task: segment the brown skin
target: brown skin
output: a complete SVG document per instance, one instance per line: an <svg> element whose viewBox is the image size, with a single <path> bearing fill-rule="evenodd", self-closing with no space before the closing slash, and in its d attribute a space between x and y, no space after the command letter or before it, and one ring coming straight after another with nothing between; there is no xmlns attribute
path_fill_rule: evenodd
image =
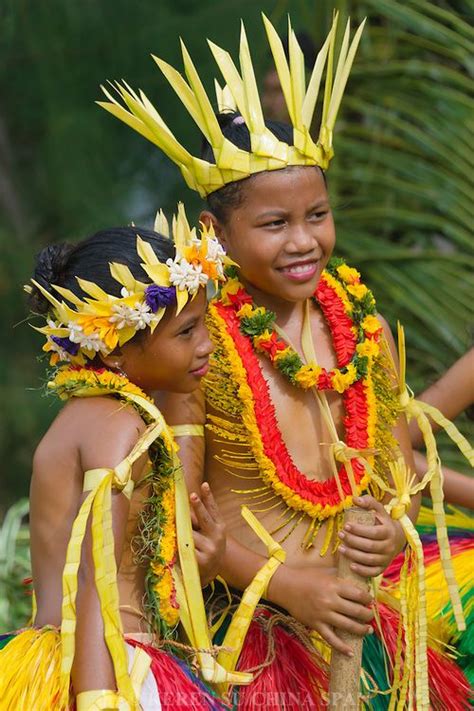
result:
<svg viewBox="0 0 474 711"><path fill-rule="evenodd" d="M225 222L220 222L207 210L200 215L204 222L212 222L217 235L231 257L239 264L241 278L256 303L274 311L279 325L284 329L300 354L304 303L313 293L334 247L335 232L326 189L321 172L314 168L293 168L255 175L245 186L240 206L231 209ZM347 630L359 635L366 635L372 615L370 595L336 576L337 557L330 554L321 557L319 553L325 533L325 525L321 528L310 550L302 550L301 542L309 522L306 518L282 544L287 554L286 563L278 568L269 585L267 598L285 609L307 626L318 631L331 646L349 655L352 651L338 636L338 630ZM260 478L236 479L215 457L221 453L222 446L209 431L206 437L205 473L227 526L228 534L226 552L220 571L229 584L243 590L266 560L266 550L240 516L240 509L247 497L233 493L232 489L257 489L262 484ZM260 362L276 412L281 433L295 464L311 479L323 480L329 477L329 448L319 445L330 440L313 394L293 388L262 356ZM376 510L377 525L368 529L355 526L345 533L343 554L351 558L355 570L366 576L376 575L386 567L403 546L404 539L400 524L392 521L381 505L368 495L357 503ZM319 364L329 369L336 365L330 333L319 309L314 305L310 312L311 327ZM286 507L275 499L260 507L269 509L258 514L260 520L269 531L276 527ZM193 441L194 454L188 456L183 445L184 461L187 467L188 485L194 488L202 475L196 466L203 454L197 453L198 445ZM398 424L395 433L409 466L413 464L406 423L403 418ZM328 400L339 435L343 437L341 396L329 392ZM165 406L166 412L178 422L184 422L170 398ZM297 265L306 270L298 281L291 278L288 268ZM386 336L395 357L395 349L389 329L382 320ZM412 502L411 517L416 518L419 501L418 497ZM232 444L226 443L226 449L238 451ZM194 394L194 415L198 411ZM247 500L253 505L250 493Z"/></svg>
<svg viewBox="0 0 474 711"><path fill-rule="evenodd" d="M108 397L71 399L56 418L35 452L30 494L31 508L30 520L32 565L37 603L35 626L61 625L62 575L72 525L85 495L82 491L84 472L90 469L115 466L128 455L145 428L143 421L133 408ZM204 325L205 295L202 289L197 297L185 307L179 316L168 313L153 333L137 343L131 342L103 360L108 367L120 367L132 381L149 393L154 389L177 388L189 394L199 385L199 378L193 371L202 366L213 348ZM103 623L95 586L90 527L84 541L78 579L76 647L72 676L75 693L91 689L116 689L111 659L103 637ZM130 541L137 532L137 518L149 491L143 480L146 459L145 455L133 465L132 476L136 485L131 501L115 490L112 495L112 514L119 595L124 632L141 632L142 626L145 570L135 564L131 556ZM213 578L217 557L222 557L225 549L224 527L209 489L205 484L190 495L195 532L196 551L203 584Z"/></svg>
<svg viewBox="0 0 474 711"><path fill-rule="evenodd" d="M473 347L460 358L432 385L416 398L439 409L448 419L453 420L461 413L474 403L474 348ZM452 504L474 509L474 477L465 475L449 468L443 467L445 501ZM411 420L409 427L411 441L414 448L423 447L422 435L415 420ZM415 452L416 473L421 477L426 473L428 467L426 457L420 452ZM429 486L422 494L430 496ZM432 422L433 428L438 429L436 423Z"/></svg>

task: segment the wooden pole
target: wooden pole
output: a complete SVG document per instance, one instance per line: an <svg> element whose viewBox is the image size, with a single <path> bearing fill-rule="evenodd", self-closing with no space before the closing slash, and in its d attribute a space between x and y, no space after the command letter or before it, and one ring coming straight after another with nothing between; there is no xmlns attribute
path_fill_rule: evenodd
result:
<svg viewBox="0 0 474 711"><path fill-rule="evenodd" d="M333 649L331 658L330 671L329 698L328 708L334 711L344 711L359 708L360 684L360 673L363 638L348 632L338 631L338 635L343 642L351 647L353 651L353 658L348 656ZM364 589L368 589L369 581L355 573L350 567L351 560L340 554L338 565L338 577L347 580ZM375 525L375 512L356 507L352 507L345 511L344 523L355 523L365 525Z"/></svg>

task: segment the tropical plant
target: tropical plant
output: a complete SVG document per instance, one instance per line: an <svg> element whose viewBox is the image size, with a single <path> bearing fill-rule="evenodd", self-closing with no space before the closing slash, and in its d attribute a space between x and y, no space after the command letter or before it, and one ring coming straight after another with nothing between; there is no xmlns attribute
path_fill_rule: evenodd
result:
<svg viewBox="0 0 474 711"><path fill-rule="evenodd" d="M30 574L29 531L24 519L28 512L29 505L27 499L21 499L10 507L0 528L0 631L17 629L25 624L31 614L31 598L28 594L23 582Z"/></svg>

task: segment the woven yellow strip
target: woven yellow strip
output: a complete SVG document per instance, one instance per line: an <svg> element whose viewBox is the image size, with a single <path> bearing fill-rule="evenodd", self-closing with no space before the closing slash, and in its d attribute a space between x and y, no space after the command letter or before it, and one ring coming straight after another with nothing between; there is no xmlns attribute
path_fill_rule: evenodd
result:
<svg viewBox="0 0 474 711"><path fill-rule="evenodd" d="M411 613L416 622L415 631L415 661L416 695L417 711L427 711L430 707L428 677L427 644L427 626L426 603L425 571L422 545L418 534L409 517L405 514L399 521L403 527L408 543L416 558L416 570L413 566L410 575L414 578L413 582L415 595L411 598Z"/></svg>
<svg viewBox="0 0 474 711"><path fill-rule="evenodd" d="M175 454L174 459L177 538L179 558L182 575L175 571L176 590L180 609L180 617L191 644L198 650L197 655L202 675L205 680L212 683L232 683L239 684L252 682L253 675L226 670L215 660L211 653L212 647L202 594L200 579L195 553L188 495L181 464ZM210 652L202 651L208 649Z"/></svg>
<svg viewBox="0 0 474 711"><path fill-rule="evenodd" d="M77 591L77 577L81 556L82 544L90 511L96 491L91 491L84 501L74 522L66 554L66 562L63 573L62 584L63 590L61 636L62 653L61 666L61 681L62 697L59 705L67 708L70 682L70 674L74 658L75 646L76 614L75 614Z"/></svg>
<svg viewBox="0 0 474 711"><path fill-rule="evenodd" d="M142 686L149 671L152 660L145 650L139 647L135 647L135 652L131 670L130 671L130 677L136 698L139 700L140 698Z"/></svg>
<svg viewBox="0 0 474 711"><path fill-rule="evenodd" d="M76 698L76 707L77 711L114 711L119 709L119 697L116 692L109 690L90 690L78 694Z"/></svg>
<svg viewBox="0 0 474 711"><path fill-rule="evenodd" d="M420 483L411 490L411 496L424 489L429 482L430 487L438 544L444 572L449 591L456 623L459 630L465 630L466 626L458 587L453 570L446 524L444 508L443 477L436 443L426 411L442 426L449 425L449 435L458 445L470 462L472 450L467 442L451 423L433 408L417 401L411 396L405 383L406 363L406 356L404 332L403 328L398 323L398 334L400 369L399 384L399 392L400 404L409 419L415 419L422 434L426 450L428 469Z"/></svg>
<svg viewBox="0 0 474 711"><path fill-rule="evenodd" d="M274 573L285 560L286 554L282 548L270 535L263 526L247 507L242 506L242 515L251 528L267 547L270 558L258 572L243 594L237 610L234 614L224 639L223 644L224 649L218 655L218 662L230 670L234 670L241 652L245 637L253 617L257 605L261 598L266 595L269 583ZM224 694L227 689L227 683L219 688Z"/></svg>
<svg viewBox="0 0 474 711"><path fill-rule="evenodd" d="M474 450L466 439L452 422L446 418L444 416L437 408L417 399L411 402L416 404L425 414L430 416L446 433L457 446L462 453L466 458L471 466L474 467Z"/></svg>
<svg viewBox="0 0 474 711"><path fill-rule="evenodd" d="M204 425L200 424L182 424L178 425L169 426L175 437L188 436L193 436L204 437Z"/></svg>
<svg viewBox="0 0 474 711"><path fill-rule="evenodd" d="M127 700L132 709L138 709L137 702L128 672L128 660L124 642L119 607L119 599L117 583L117 572L115 558L115 548L112 524L111 501L111 478L105 478L98 487L92 509L92 550L94 562L95 582L100 603L104 629L104 637L112 659L118 692Z"/></svg>

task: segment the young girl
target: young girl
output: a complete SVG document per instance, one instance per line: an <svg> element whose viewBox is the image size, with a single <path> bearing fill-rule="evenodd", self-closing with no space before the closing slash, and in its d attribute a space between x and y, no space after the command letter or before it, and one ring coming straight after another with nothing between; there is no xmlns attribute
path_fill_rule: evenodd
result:
<svg viewBox="0 0 474 711"><path fill-rule="evenodd" d="M407 394L403 368L399 377L394 366L395 350L390 331L376 311L374 298L356 271L339 260L330 260L336 237L324 173L333 155L332 130L361 30L350 47L348 28L338 58L334 55L335 23L316 61L309 85L305 87L302 53L289 27L289 64L275 29L264 19L292 126L264 121L244 30L241 37L240 72L225 51L209 43L227 85L219 94L219 106L228 110L216 117L188 53L182 49L187 82L163 60L156 60L207 139L201 159L193 157L178 143L145 96L118 85L128 110L112 99L104 107L164 150L180 167L187 184L208 199L200 220L211 226L238 266L228 271L229 280L209 307L208 322L214 349L205 386L207 421L204 469L228 528L227 546L220 572L241 602L222 642L233 649L217 657L231 667L254 670L255 681L235 694L238 708L323 708L326 703L326 667L315 648L327 658L330 647L350 656L353 650L342 638L344 632L365 637L361 689L368 708L403 708L416 702L417 709L467 709L470 689L462 673L443 653L438 641L428 652L421 547L411 522L417 519L420 487L410 473L414 469L404 411L424 424L423 413ZM401 572L402 603L381 588L376 608L369 594L336 575L337 557L346 555L353 570L366 578L378 578L407 542ZM446 548L437 455L430 439L428 473L437 507L436 514L456 621L461 628L464 622ZM201 477L195 462L204 455L202 441L196 438L187 443L183 456L192 490ZM376 526L344 525L343 512L352 504L375 511ZM308 134L325 63L327 67L320 133L316 142ZM206 419L197 396L186 398L186 410L199 425ZM181 397L171 416L177 423L185 408ZM447 638L438 626L435 639ZM255 607L260 595L267 601Z"/></svg>
<svg viewBox="0 0 474 711"><path fill-rule="evenodd" d="M77 245L53 245L40 252L29 292L32 312L44 315L48 324L37 329L46 336L45 347L55 368L49 377L48 390L66 402L34 454L30 502L31 551L35 606L31 627L3 639L4 648L0 653L0 705L3 711L79 709L208 709L222 706L183 661L170 652L181 649L169 645L183 609L194 627L201 625L201 634L189 634L180 657L195 656L191 645L210 648L204 612L196 561L203 586L213 577L225 543L223 525L208 486L191 495L196 558L187 503L173 436L151 398L151 392L170 389L191 394L206 373L212 347L204 322L207 283L221 280L226 258L215 238L205 230L200 240L190 228L181 205L173 226L175 242L154 232L133 227L103 230ZM201 648L197 662L208 681L219 675L213 657ZM162 214L158 220L162 233L168 231Z"/></svg>

